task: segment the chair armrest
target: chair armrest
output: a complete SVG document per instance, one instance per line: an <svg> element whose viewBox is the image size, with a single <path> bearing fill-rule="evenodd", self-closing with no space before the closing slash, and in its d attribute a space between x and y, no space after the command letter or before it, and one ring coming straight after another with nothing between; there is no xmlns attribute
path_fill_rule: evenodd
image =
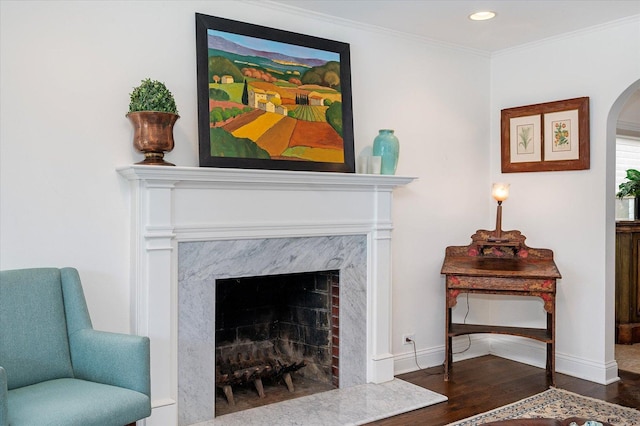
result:
<svg viewBox="0 0 640 426"><path fill-rule="evenodd" d="M0 366L0 426L8 426L8 381L7 377L6 372L3 367Z"/></svg>
<svg viewBox="0 0 640 426"><path fill-rule="evenodd" d="M148 337L98 331L91 329L84 329L73 333L70 337L71 357L75 378L126 388L140 392L150 396L150 345Z"/></svg>

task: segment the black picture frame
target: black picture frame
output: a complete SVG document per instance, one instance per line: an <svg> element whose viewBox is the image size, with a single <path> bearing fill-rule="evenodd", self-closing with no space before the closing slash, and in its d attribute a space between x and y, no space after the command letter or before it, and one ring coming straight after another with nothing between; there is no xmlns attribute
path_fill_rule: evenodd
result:
<svg viewBox="0 0 640 426"><path fill-rule="evenodd" d="M197 95L198 109L199 157L200 167L220 167L354 173L355 165L351 92L350 47L347 43L196 13ZM300 56L293 56L293 52L299 52Z"/></svg>

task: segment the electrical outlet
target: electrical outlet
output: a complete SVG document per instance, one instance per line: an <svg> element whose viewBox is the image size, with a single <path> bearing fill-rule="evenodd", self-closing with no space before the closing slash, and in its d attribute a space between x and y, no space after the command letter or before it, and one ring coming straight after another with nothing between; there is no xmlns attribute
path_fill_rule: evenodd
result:
<svg viewBox="0 0 640 426"><path fill-rule="evenodd" d="M411 342L415 342L415 335L414 333L410 333L408 334L403 334L402 337L402 344L405 345L409 345L413 343Z"/></svg>

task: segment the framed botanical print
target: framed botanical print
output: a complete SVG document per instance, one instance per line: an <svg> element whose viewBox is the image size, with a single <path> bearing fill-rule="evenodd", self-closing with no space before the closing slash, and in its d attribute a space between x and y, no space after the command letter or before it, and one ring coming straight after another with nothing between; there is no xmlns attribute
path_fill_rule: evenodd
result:
<svg viewBox="0 0 640 426"><path fill-rule="evenodd" d="M501 111L501 140L502 172L552 171L589 169L590 165L589 150L590 146L589 123L589 97L578 98L506 109Z"/></svg>

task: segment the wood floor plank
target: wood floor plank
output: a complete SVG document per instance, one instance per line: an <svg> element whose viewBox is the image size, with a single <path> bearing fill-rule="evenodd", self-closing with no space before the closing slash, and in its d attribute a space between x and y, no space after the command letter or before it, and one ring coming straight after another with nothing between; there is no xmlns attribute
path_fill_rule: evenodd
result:
<svg viewBox="0 0 640 426"><path fill-rule="evenodd" d="M368 425L389 426L398 426L419 425L436 426L443 425L508 404L544 391L548 389L544 369L489 355L462 361L455 363L449 383L443 381L443 366L416 371L397 376L403 380L447 396L449 401L371 423ZM556 384L558 388L625 406L640 409L640 374L620 371L619 375L621 380L606 386L562 374L556 373Z"/></svg>

